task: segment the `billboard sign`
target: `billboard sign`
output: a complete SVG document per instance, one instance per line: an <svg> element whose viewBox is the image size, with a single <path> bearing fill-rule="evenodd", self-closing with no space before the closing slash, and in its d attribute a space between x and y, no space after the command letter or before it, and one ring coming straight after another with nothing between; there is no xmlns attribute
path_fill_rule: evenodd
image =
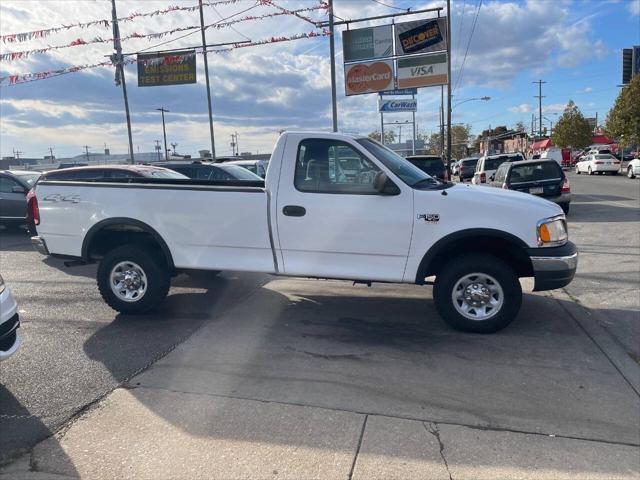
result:
<svg viewBox="0 0 640 480"><path fill-rule="evenodd" d="M446 53L434 54L399 58L397 61L397 84L398 88L424 87L428 86L443 85L448 83L447 58Z"/></svg>
<svg viewBox="0 0 640 480"><path fill-rule="evenodd" d="M394 86L393 65L392 60L378 60L380 61L365 62L350 64L345 64L345 93L347 96L361 94L378 92L392 89Z"/></svg>
<svg viewBox="0 0 640 480"><path fill-rule="evenodd" d="M406 112L417 112L417 99L392 99L384 100L381 98L379 98L379 112L383 113Z"/></svg>
<svg viewBox="0 0 640 480"><path fill-rule="evenodd" d="M144 87L188 84L192 84L196 83L196 59L195 50L185 50L166 53L158 53L138 54L137 58L138 78L138 87Z"/></svg>
<svg viewBox="0 0 640 480"><path fill-rule="evenodd" d="M343 56L345 62L357 61L375 58L388 57L393 54L393 40L392 25L386 25L384 26L372 27L343 31L342 37L343 47Z"/></svg>
<svg viewBox="0 0 640 480"><path fill-rule="evenodd" d="M406 89L398 89L381 92L380 93L379 95L384 96L395 96L412 95L416 95L417 93L417 88L408 88Z"/></svg>
<svg viewBox="0 0 640 480"><path fill-rule="evenodd" d="M396 47L395 55L405 55L409 54L433 52L446 50L446 17L401 23L395 25Z"/></svg>

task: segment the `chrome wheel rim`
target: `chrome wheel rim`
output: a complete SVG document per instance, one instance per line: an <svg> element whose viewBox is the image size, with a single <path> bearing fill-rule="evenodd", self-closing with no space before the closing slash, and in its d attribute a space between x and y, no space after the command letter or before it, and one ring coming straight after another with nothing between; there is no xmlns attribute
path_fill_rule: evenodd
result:
<svg viewBox="0 0 640 480"><path fill-rule="evenodd" d="M459 279L455 284L452 293L452 300L454 307L458 313L468 319L476 321L482 321L487 320L495 316L501 309L504 303L504 293L502 287L495 278L487 274L475 272L467 274Z"/></svg>
<svg viewBox="0 0 640 480"><path fill-rule="evenodd" d="M110 276L110 287L112 291L120 300L131 303L139 301L145 294L147 290L148 283L146 275L143 269L136 263L129 261L124 261L115 265L111 271Z"/></svg>

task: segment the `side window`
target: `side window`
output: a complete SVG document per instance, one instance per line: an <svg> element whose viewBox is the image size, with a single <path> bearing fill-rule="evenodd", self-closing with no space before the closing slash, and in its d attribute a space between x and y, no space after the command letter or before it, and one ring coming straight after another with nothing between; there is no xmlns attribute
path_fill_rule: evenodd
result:
<svg viewBox="0 0 640 480"><path fill-rule="evenodd" d="M224 170L220 168L212 167L212 171L210 176L209 178L210 180L221 181L225 181L231 180L235 179Z"/></svg>
<svg viewBox="0 0 640 480"><path fill-rule="evenodd" d="M75 172L73 179L81 181L84 180L94 180L105 179L107 176L105 170L88 170L82 171Z"/></svg>
<svg viewBox="0 0 640 480"><path fill-rule="evenodd" d="M359 194L375 194L374 181L380 169L347 143L336 140L311 139L300 142L295 169L295 187L302 192L326 193Z"/></svg>
<svg viewBox="0 0 640 480"><path fill-rule="evenodd" d="M497 183L504 183L504 182L506 178L507 166L503 164L503 165L499 167L495 175L495 177L494 181Z"/></svg>
<svg viewBox="0 0 640 480"><path fill-rule="evenodd" d="M195 178L199 180L210 180L214 173L214 172L213 168L208 168L205 166L198 168L199 167L194 167L195 173L196 173ZM195 177L190 177L193 178Z"/></svg>
<svg viewBox="0 0 640 480"><path fill-rule="evenodd" d="M19 184L13 180L7 177L2 176L1 178L0 176L0 193L13 193L12 191L13 187L18 186L19 186Z"/></svg>
<svg viewBox="0 0 640 480"><path fill-rule="evenodd" d="M134 176L133 174L127 171L123 170L112 170L108 173L110 173L110 178L119 179L130 178Z"/></svg>

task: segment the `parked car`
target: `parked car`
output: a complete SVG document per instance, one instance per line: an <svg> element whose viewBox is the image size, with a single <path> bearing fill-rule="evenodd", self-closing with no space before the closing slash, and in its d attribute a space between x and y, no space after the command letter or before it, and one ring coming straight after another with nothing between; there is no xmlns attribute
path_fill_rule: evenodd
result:
<svg viewBox="0 0 640 480"><path fill-rule="evenodd" d="M155 189L146 185L87 182L80 190L77 185L46 181L37 183L29 208L37 231L31 242L40 253L77 258L77 263L98 261L97 286L106 303L119 312L140 313L159 307L169 290L172 275L185 270L217 271L228 270L260 272L278 275L352 280L367 283L375 281L424 285L429 276L435 276L433 293L436 310L453 328L476 332L493 332L505 327L517 316L522 299L519 277L534 277L534 291L560 288L573 280L578 256L575 245L568 241L565 215L557 205L521 192L441 183L371 138L324 132L283 133L276 144L264 184L226 188L196 180L186 185L161 179L150 180ZM337 173L336 155L359 158L360 171L351 180ZM76 194L76 202L55 201ZM161 205L150 215L149 205ZM202 206L216 205L215 212Z"/></svg>
<svg viewBox="0 0 640 480"><path fill-rule="evenodd" d="M5 284L0 274L0 361L4 361L16 352L20 348L21 340L18 331L20 324L19 315L17 311L17 304L10 290Z"/></svg>
<svg viewBox="0 0 640 480"><path fill-rule="evenodd" d="M157 164L163 167L180 173L192 179L221 181L236 180L260 181L264 180L248 170L237 165L204 163L198 162L164 162Z"/></svg>
<svg viewBox="0 0 640 480"><path fill-rule="evenodd" d="M38 181L52 180L59 181L97 181L121 179L146 178L186 179L186 176L167 168L145 165L104 165L73 167L45 172Z"/></svg>
<svg viewBox="0 0 640 480"><path fill-rule="evenodd" d="M634 158L634 159L630 161L627 167L627 176L632 179L636 177L636 176L640 176L640 158Z"/></svg>
<svg viewBox="0 0 640 480"><path fill-rule="evenodd" d="M29 191L37 181L40 176L40 172L31 171L3 170L0 173L0 224L9 227L18 227L25 224L26 220L27 206L26 196Z"/></svg>
<svg viewBox="0 0 640 480"><path fill-rule="evenodd" d="M459 161L460 164L458 174L460 181L464 182L465 179L469 179L473 178L474 173L477 163L479 159L476 157L472 157L468 158L464 158Z"/></svg>
<svg viewBox="0 0 640 480"><path fill-rule="evenodd" d="M455 160L451 165L451 174L453 178L454 175L457 176L459 172L460 163L460 160Z"/></svg>
<svg viewBox="0 0 640 480"><path fill-rule="evenodd" d="M442 182L446 182L449 178L442 157L437 155L413 155L405 157L409 162L424 172Z"/></svg>
<svg viewBox="0 0 640 480"><path fill-rule="evenodd" d="M502 163L520 161L524 161L524 157L518 153L509 153L507 154L500 154L485 156L481 157L477 162L474 174L472 178L472 183L476 185L487 184L487 179L491 177Z"/></svg>
<svg viewBox="0 0 640 480"><path fill-rule="evenodd" d="M246 169L264 179L266 175L268 164L269 162L265 160L232 160L234 161L224 162L224 165L236 165Z"/></svg>
<svg viewBox="0 0 640 480"><path fill-rule="evenodd" d="M570 184L559 164L554 160L528 160L530 161L509 162L503 163L490 178L490 186L514 190L542 197L559 205L566 215L568 213L571 200Z"/></svg>
<svg viewBox="0 0 640 480"><path fill-rule="evenodd" d="M617 175L620 168L620 161L610 154L589 154L582 160L576 163L575 171L578 175L584 172L592 175L595 173L600 173L605 174L608 172L614 175Z"/></svg>

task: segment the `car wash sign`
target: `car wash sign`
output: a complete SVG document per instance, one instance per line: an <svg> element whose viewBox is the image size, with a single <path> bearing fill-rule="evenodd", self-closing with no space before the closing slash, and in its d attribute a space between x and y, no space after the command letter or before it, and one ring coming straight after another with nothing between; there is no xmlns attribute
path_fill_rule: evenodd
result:
<svg viewBox="0 0 640 480"><path fill-rule="evenodd" d="M196 84L196 57L195 50L184 50L182 51L174 51L166 53L160 53L138 54L137 58L138 74L138 86L141 87L192 84Z"/></svg>
<svg viewBox="0 0 640 480"><path fill-rule="evenodd" d="M383 99L380 96L379 101L379 112L383 113L406 112L417 112L417 99Z"/></svg>

